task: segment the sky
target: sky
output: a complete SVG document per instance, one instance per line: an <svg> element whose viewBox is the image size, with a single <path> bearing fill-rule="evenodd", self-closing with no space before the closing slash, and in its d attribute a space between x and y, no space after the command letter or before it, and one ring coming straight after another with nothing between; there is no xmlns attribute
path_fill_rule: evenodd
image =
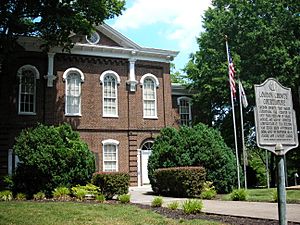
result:
<svg viewBox="0 0 300 225"><path fill-rule="evenodd" d="M182 1L166 0L126 0L126 9L122 15L112 20L107 20L106 23L140 46L154 48L178 51L180 52L173 62L178 71L184 68L189 59L189 54L197 51L199 47L196 41L196 37L198 37L203 30L202 25L202 16L204 15L204 11L211 5L211 0L186 0Z"/></svg>

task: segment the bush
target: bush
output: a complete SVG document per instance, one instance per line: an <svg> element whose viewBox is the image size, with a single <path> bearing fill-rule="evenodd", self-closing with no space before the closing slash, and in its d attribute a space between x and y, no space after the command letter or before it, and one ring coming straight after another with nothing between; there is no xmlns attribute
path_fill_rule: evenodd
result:
<svg viewBox="0 0 300 225"><path fill-rule="evenodd" d="M215 198L215 197L217 193L215 189L215 187L214 187L212 182L207 181L207 182L204 183L202 191L200 197L203 199L211 199Z"/></svg>
<svg viewBox="0 0 300 225"><path fill-rule="evenodd" d="M13 199L13 195L11 191L9 190L3 190L5 191L1 191L0 194L0 201L11 201Z"/></svg>
<svg viewBox="0 0 300 225"><path fill-rule="evenodd" d="M151 206L154 207L161 207L163 203L163 198L159 196L158 197L154 197L154 198L151 203Z"/></svg>
<svg viewBox="0 0 300 225"><path fill-rule="evenodd" d="M124 195L119 195L118 198L119 201L124 204L131 202L130 201L131 196L128 194L122 194Z"/></svg>
<svg viewBox="0 0 300 225"><path fill-rule="evenodd" d="M95 170L95 162L93 154L88 148L87 144L80 140L80 137L78 132L73 131L70 125L64 124L57 127L39 124L38 126L34 128L24 129L16 139L16 143L13 148L20 160L16 172L13 177L14 193L23 192L30 198L35 193L42 191L48 196L50 196L55 187L62 186L70 187L79 184L84 184L91 179L92 174Z"/></svg>
<svg viewBox="0 0 300 225"><path fill-rule="evenodd" d="M26 200L26 195L23 193L17 193L16 198L15 199L19 201L23 201Z"/></svg>
<svg viewBox="0 0 300 225"><path fill-rule="evenodd" d="M201 200L197 199L191 199L184 201L184 202L182 206L183 207L183 211L187 214L193 214L200 213L203 207L203 202Z"/></svg>
<svg viewBox="0 0 300 225"><path fill-rule="evenodd" d="M178 209L179 205L180 204L176 201L169 203L167 206L169 209L174 210Z"/></svg>
<svg viewBox="0 0 300 225"><path fill-rule="evenodd" d="M53 197L60 200L65 200L69 199L70 190L66 187L57 187L59 188L55 188L53 192Z"/></svg>
<svg viewBox="0 0 300 225"><path fill-rule="evenodd" d="M174 128L166 128L162 129L159 136L155 140L152 152L149 158L148 165L148 172L151 185L155 184L154 173L156 169L161 168L192 166L203 166L206 171L206 179L212 181L218 193L227 193L231 192L233 186L237 183L237 179L235 157L232 150L226 144L218 131L201 123L193 127L180 127L178 131Z"/></svg>
<svg viewBox="0 0 300 225"><path fill-rule="evenodd" d="M101 203L105 202L105 200L106 200L104 195L102 194L99 194L98 196L97 194L95 198L97 202L98 201Z"/></svg>
<svg viewBox="0 0 300 225"><path fill-rule="evenodd" d="M273 202L278 202L278 196L277 189L276 189L272 191L272 198Z"/></svg>
<svg viewBox="0 0 300 225"><path fill-rule="evenodd" d="M106 199L112 199L115 195L119 195L126 194L128 193L130 177L128 173L114 172L98 172L100 173L95 173L92 178L92 183L100 188Z"/></svg>
<svg viewBox="0 0 300 225"><path fill-rule="evenodd" d="M37 201L42 200L44 200L46 197L45 193L41 192L39 192L33 195L33 199Z"/></svg>
<svg viewBox="0 0 300 225"><path fill-rule="evenodd" d="M176 168L169 168L159 169L155 171L153 177L156 182L152 182L152 188L154 192L163 195L167 196L184 197L195 197L200 195L205 179L205 169L202 167L178 167Z"/></svg>
<svg viewBox="0 0 300 225"><path fill-rule="evenodd" d="M94 197L100 193L100 188L94 185L89 183L90 184L88 184L84 186L77 185L77 186L71 188L72 192L72 193L77 199L82 201L83 200L85 199L86 195L92 195L90 196Z"/></svg>
<svg viewBox="0 0 300 225"><path fill-rule="evenodd" d="M247 198L247 193L245 189L235 189L235 191L234 189L230 195L230 199L233 201L245 201Z"/></svg>

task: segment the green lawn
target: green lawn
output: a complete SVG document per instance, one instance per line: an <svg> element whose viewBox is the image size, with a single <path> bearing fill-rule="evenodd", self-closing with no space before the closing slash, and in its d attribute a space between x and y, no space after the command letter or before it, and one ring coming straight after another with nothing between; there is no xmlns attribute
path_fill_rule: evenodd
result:
<svg viewBox="0 0 300 225"><path fill-rule="evenodd" d="M113 204L99 204L89 203L61 202L19 202L14 201L10 202L0 202L0 224L3 225L101 225L157 225L173 225L177 224L190 225L206 225L208 224L221 225L221 223L199 220L175 220L164 217L149 210L141 209L133 205Z"/></svg>
<svg viewBox="0 0 300 225"><path fill-rule="evenodd" d="M277 191L277 189L275 188L272 188L268 189L249 189L247 190L248 196L248 201L252 201L269 202L273 202L273 193ZM287 203L300 203L300 190L287 190ZM224 200L230 200L230 194L226 195L225 195L221 198Z"/></svg>

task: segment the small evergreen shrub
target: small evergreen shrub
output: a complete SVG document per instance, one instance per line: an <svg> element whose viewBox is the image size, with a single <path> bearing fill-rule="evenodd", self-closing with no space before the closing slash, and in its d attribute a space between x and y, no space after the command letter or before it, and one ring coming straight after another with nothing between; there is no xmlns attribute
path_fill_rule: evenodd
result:
<svg viewBox="0 0 300 225"><path fill-rule="evenodd" d="M60 200L67 200L69 198L70 190L66 187L57 187L59 188L55 188L53 192L53 197Z"/></svg>
<svg viewBox="0 0 300 225"><path fill-rule="evenodd" d="M152 185L153 190L158 194L166 196L183 197L196 197L200 196L201 192L205 179L205 175L206 175L204 167L177 167L175 168L167 168L159 169L155 171L153 176L155 180L155 184Z"/></svg>
<svg viewBox="0 0 300 225"><path fill-rule="evenodd" d="M163 203L163 198L159 196L158 196L154 197L154 198L151 203L151 206L154 207L161 207Z"/></svg>
<svg viewBox="0 0 300 225"><path fill-rule="evenodd" d="M78 185L74 187L71 188L72 193L77 199L81 201L84 200L87 195L90 195L93 199L96 195L100 194L100 188L92 184L88 184L84 186L82 186Z"/></svg>
<svg viewBox="0 0 300 225"><path fill-rule="evenodd" d="M102 194L98 194L100 195L96 195L95 199L97 200L95 201L99 201L101 203L105 202L106 199L104 195Z"/></svg>
<svg viewBox="0 0 300 225"><path fill-rule="evenodd" d="M92 183L101 189L102 194L104 195L106 199L111 199L116 195L128 194L130 176L128 173L116 172L98 172L100 173L95 173L92 178Z"/></svg>
<svg viewBox="0 0 300 225"><path fill-rule="evenodd" d="M215 189L215 187L214 187L212 182L206 181L203 186L203 187L200 197L203 199L211 199L215 198L215 197L217 193Z"/></svg>
<svg viewBox="0 0 300 225"><path fill-rule="evenodd" d="M16 197L14 198L19 201L23 201L26 200L26 195L23 193L17 193Z"/></svg>
<svg viewBox="0 0 300 225"><path fill-rule="evenodd" d="M119 201L123 204L129 203L130 201L131 196L128 194L122 194L124 195L119 195L118 198Z"/></svg>
<svg viewBox="0 0 300 225"><path fill-rule="evenodd" d="M169 209L174 210L178 209L179 205L178 201L176 201L169 203L167 206Z"/></svg>
<svg viewBox="0 0 300 225"><path fill-rule="evenodd" d="M43 200L47 197L46 196L44 192L39 192L33 195L33 199L37 201Z"/></svg>
<svg viewBox="0 0 300 225"><path fill-rule="evenodd" d="M77 187L72 187L71 190L72 190L72 194L76 197L77 200L83 201L85 197L88 192L83 188L81 187L83 186L75 186Z"/></svg>
<svg viewBox="0 0 300 225"><path fill-rule="evenodd" d="M230 199L233 201L243 201L247 200L247 191L244 189L235 189L235 191L234 189L230 195Z"/></svg>
<svg viewBox="0 0 300 225"><path fill-rule="evenodd" d="M278 196L277 189L276 189L272 191L272 198L273 202L278 202Z"/></svg>
<svg viewBox="0 0 300 225"><path fill-rule="evenodd" d="M9 190L3 190L5 191L1 191L0 194L0 201L11 201L13 199L13 195L11 191Z"/></svg>
<svg viewBox="0 0 300 225"><path fill-rule="evenodd" d="M183 207L183 211L187 214L193 214L200 213L203 208L203 202L201 200L197 199L191 199L184 201L184 202L182 206Z"/></svg>

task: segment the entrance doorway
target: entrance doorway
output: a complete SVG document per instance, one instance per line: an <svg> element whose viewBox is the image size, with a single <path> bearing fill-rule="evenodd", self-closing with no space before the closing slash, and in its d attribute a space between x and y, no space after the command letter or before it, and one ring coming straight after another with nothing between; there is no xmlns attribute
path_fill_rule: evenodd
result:
<svg viewBox="0 0 300 225"><path fill-rule="evenodd" d="M152 151L153 141L147 141L142 145L141 152L141 181L142 185L145 185L150 183L148 176L148 167L147 169L149 157L150 156Z"/></svg>

